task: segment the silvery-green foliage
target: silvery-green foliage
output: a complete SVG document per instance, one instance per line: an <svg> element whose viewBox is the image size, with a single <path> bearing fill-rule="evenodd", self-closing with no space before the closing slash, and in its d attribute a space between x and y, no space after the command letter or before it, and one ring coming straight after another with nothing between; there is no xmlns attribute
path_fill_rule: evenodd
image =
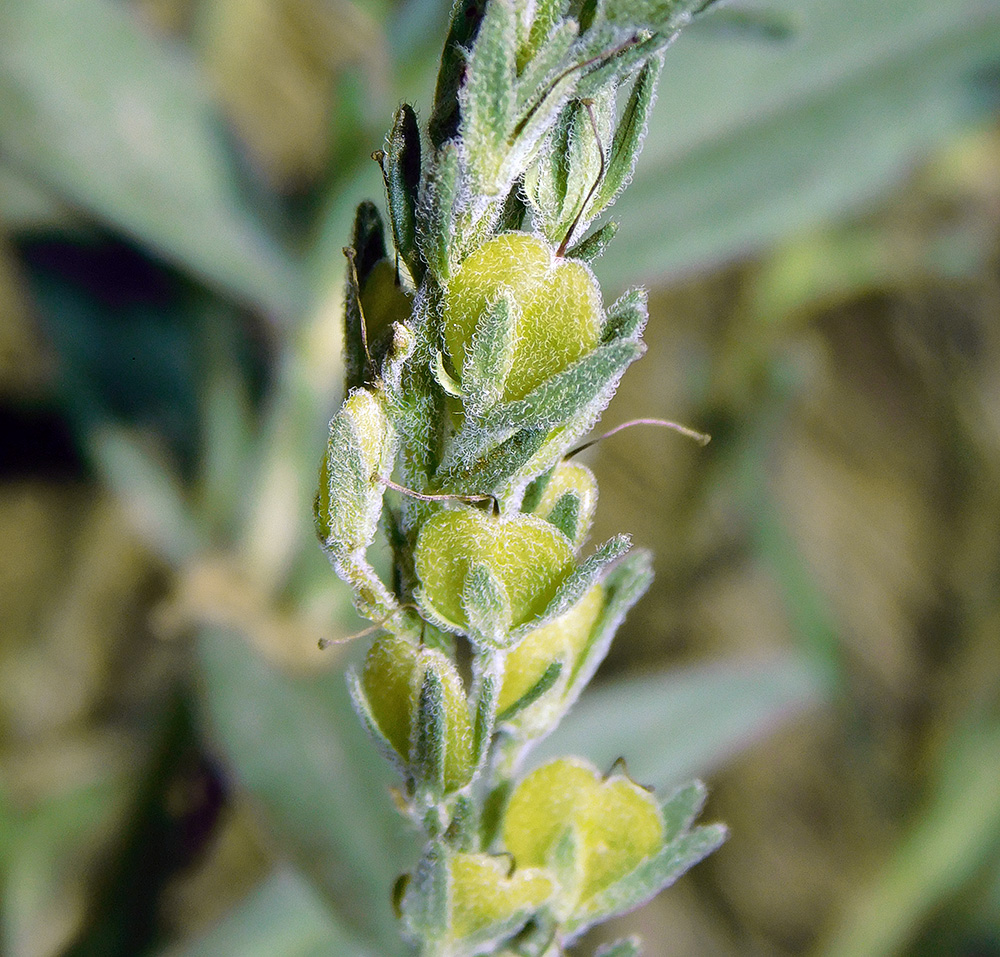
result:
<svg viewBox="0 0 1000 957"><path fill-rule="evenodd" d="M376 746L401 775L396 802L425 838L424 852L394 891L402 932L425 957L555 957L588 927L640 905L720 844L724 829L694 825L704 790L694 784L660 803L615 767L606 775L571 757L520 778L523 757L571 708L603 660L617 627L651 582L650 558L619 535L593 549L585 545L598 495L593 474L567 457L609 403L625 370L644 352L645 293L634 289L607 306L590 266L616 236L617 224L598 220L631 178L649 120L664 51L684 24L707 5L680 0L607 0L571 6L559 0L459 0L453 12L425 137L407 103L399 107L378 158L386 185L386 217L368 202L359 207L350 246L345 294L346 403L331 423L316 502L316 530L335 570L354 591L356 608L380 629L362 668L347 678L356 711ZM391 578L383 581L368 559L380 525L391 553ZM635 957L639 944L627 938L601 951L607 957Z"/></svg>

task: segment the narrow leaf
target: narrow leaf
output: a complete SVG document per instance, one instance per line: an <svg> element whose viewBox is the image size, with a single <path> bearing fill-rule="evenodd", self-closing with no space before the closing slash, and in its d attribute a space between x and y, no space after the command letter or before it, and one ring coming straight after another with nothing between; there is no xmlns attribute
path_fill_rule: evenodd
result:
<svg viewBox="0 0 1000 957"><path fill-rule="evenodd" d="M407 104L403 104L397 110L391 130L387 139L383 167L394 243L398 254L406 265L414 282L419 282L422 275L423 265L419 258L416 243L416 208L421 177L421 161L420 138L415 111Z"/></svg>
<svg viewBox="0 0 1000 957"><path fill-rule="evenodd" d="M508 135L514 124L516 69L516 15L512 0L490 0L468 61L465 80L459 92L462 140L471 178L472 188L476 193L491 197L507 190L509 184L501 182L501 171L508 152Z"/></svg>

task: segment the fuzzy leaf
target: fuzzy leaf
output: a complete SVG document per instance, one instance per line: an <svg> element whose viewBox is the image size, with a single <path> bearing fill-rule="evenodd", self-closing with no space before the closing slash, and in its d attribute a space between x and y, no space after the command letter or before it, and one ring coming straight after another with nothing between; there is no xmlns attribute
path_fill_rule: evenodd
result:
<svg viewBox="0 0 1000 957"><path fill-rule="evenodd" d="M432 272L445 281L450 274L452 257L451 248L455 209L460 187L461 163L459 149L455 143L446 143L437 152L422 183L415 215L416 227L416 241L424 260Z"/></svg>
<svg viewBox="0 0 1000 957"><path fill-rule="evenodd" d="M447 751L447 717L445 708L444 691L440 677L434 668L426 668L420 690L414 730L415 734L413 761L417 779L421 784L431 787L435 794L443 794L445 783L445 762Z"/></svg>
<svg viewBox="0 0 1000 957"><path fill-rule="evenodd" d="M483 451L481 457L468 466L452 459L447 467L438 475L443 487L454 493L495 494L501 491L519 471L529 464L545 443L548 431L539 429L523 429L494 447Z"/></svg>
<svg viewBox="0 0 1000 957"><path fill-rule="evenodd" d="M419 282L424 268L417 255L416 237L416 208L421 177L421 160L420 137L416 116L412 107L404 103L397 110L391 130L387 138L383 166L390 219L395 247L415 282Z"/></svg>
<svg viewBox="0 0 1000 957"><path fill-rule="evenodd" d="M490 198L506 192L510 184L503 182L501 172L508 153L508 135L514 124L516 71L516 14L512 0L491 0L488 4L466 67L465 80L459 91L462 141L473 192Z"/></svg>
<svg viewBox="0 0 1000 957"><path fill-rule="evenodd" d="M474 563L466 577L462 593L462 605L471 642L479 647L502 647L510 626L511 614L510 604L502 584L488 564Z"/></svg>
<svg viewBox="0 0 1000 957"><path fill-rule="evenodd" d="M605 542L596 552L574 568L561 584L542 613L528 625L523 625L512 633L511 640L516 641L526 636L531 629L551 622L559 616L569 611L595 583L605 569L627 552L630 542L627 535L617 535Z"/></svg>
<svg viewBox="0 0 1000 957"><path fill-rule="evenodd" d="M651 554L644 550L637 550L624 557L605 577L602 582L606 596L602 612L590 636L589 642L577 662L565 695L567 709L571 707L589 682L606 655L615 633L629 610L648 589L653 579Z"/></svg>
<svg viewBox="0 0 1000 957"><path fill-rule="evenodd" d="M487 307L481 315L467 349L467 354L462 370L462 389L468 407L476 412L489 410L500 400L513 365L517 345L520 310L509 290L504 289L498 299Z"/></svg>
<svg viewBox="0 0 1000 957"><path fill-rule="evenodd" d="M644 289L638 288L627 292L608 309L601 335L602 342L609 342L617 340L627 340L637 338L642 332L648 319L648 295Z"/></svg>
<svg viewBox="0 0 1000 957"><path fill-rule="evenodd" d="M567 250L566 257L578 259L588 263L592 262L601 256L619 230L619 223L614 220L610 220Z"/></svg>
<svg viewBox="0 0 1000 957"><path fill-rule="evenodd" d="M528 63L534 60L537 56L541 47L557 27L566 21L561 19L565 11L565 0L537 0L533 7L531 23L527 35L518 52L518 72L522 71Z"/></svg>
<svg viewBox="0 0 1000 957"><path fill-rule="evenodd" d="M449 30L441 57L434 98L434 107L427 127L434 148L440 148L458 132L460 119L459 88L465 73L467 50L472 46L480 27L486 6L486 0L458 0L452 8Z"/></svg>
<svg viewBox="0 0 1000 957"><path fill-rule="evenodd" d="M578 33L578 25L574 20L566 18L558 24L534 57L527 63L519 79L517 91L517 106L518 116L524 121L551 91L557 81L570 66L570 49Z"/></svg>
<svg viewBox="0 0 1000 957"><path fill-rule="evenodd" d="M635 80L628 100L616 127L604 177L590 205L589 214L592 218L607 208L630 181L647 131L650 116L655 100L656 89L663 64L663 56L654 56L645 63Z"/></svg>

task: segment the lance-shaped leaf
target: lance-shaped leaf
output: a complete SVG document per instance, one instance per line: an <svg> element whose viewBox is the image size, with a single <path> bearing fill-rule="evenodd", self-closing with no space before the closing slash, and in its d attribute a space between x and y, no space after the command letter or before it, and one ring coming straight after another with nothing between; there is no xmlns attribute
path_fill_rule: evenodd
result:
<svg viewBox="0 0 1000 957"><path fill-rule="evenodd" d="M618 231L619 223L614 220L610 220L574 245L570 246L566 254L567 258L574 258L589 263L594 261L602 255Z"/></svg>
<svg viewBox="0 0 1000 957"><path fill-rule="evenodd" d="M517 35L516 14L512 0L489 0L466 66L465 80L459 90L461 136L472 189L475 194L490 197L505 193L510 184L502 182L501 173L508 151L508 135L513 127L516 102L516 57Z"/></svg>
<svg viewBox="0 0 1000 957"><path fill-rule="evenodd" d="M419 283L424 266L419 258L416 241L416 210L421 174L421 160L420 137L416 116L411 106L403 104L397 110L391 130L387 138L382 164L394 243L398 254L406 265L414 281Z"/></svg>
<svg viewBox="0 0 1000 957"><path fill-rule="evenodd" d="M424 672L419 691L417 708L415 713L414 730L413 764L417 780L434 795L438 797L445 792L445 763L448 750L447 739L447 718L445 710L445 694L441 679L434 668L427 668Z"/></svg>
<svg viewBox="0 0 1000 957"><path fill-rule="evenodd" d="M465 71L467 51L472 45L480 26L487 4L486 0L458 0L452 10L449 31L442 54L436 85L433 110L428 126L429 133L433 147L440 148L458 132L460 114L458 93Z"/></svg>
<svg viewBox="0 0 1000 957"><path fill-rule="evenodd" d="M610 343L595 350L572 366L543 383L523 400L500 406L479 425L468 421L455 437L442 466L447 469L465 462L474 462L529 423L534 428L550 432L561 429L547 450L551 461L560 457L578 436L591 427L594 421L610 400L625 369L644 352L642 343L626 341ZM536 463L543 469L547 463Z"/></svg>
<svg viewBox="0 0 1000 957"><path fill-rule="evenodd" d="M574 66L570 50L578 34L578 24L569 17L560 21L548 36L544 44L525 66L519 78L517 90L517 115L525 120L551 92L564 73L572 70Z"/></svg>
<svg viewBox="0 0 1000 957"><path fill-rule="evenodd" d="M437 150L421 184L415 216L416 220L416 241L423 258L432 272L442 280L446 280L451 273L453 228L461 181L461 162L459 148L455 143L446 143Z"/></svg>
<svg viewBox="0 0 1000 957"><path fill-rule="evenodd" d="M523 625L512 632L511 640L515 642L526 636L532 628L547 624L570 610L597 581L605 570L626 553L631 543L627 535L617 535L605 542L595 553L579 564L564 579L542 612L528 624Z"/></svg>
<svg viewBox="0 0 1000 957"><path fill-rule="evenodd" d="M531 18L526 35L519 46L517 61L519 73L524 70L525 66L537 57L540 49L558 25L565 22L562 18L565 9L564 0L538 0L531 6Z"/></svg>
<svg viewBox="0 0 1000 957"><path fill-rule="evenodd" d="M479 458L467 466L451 458L449 466L437 474L442 488L456 494L498 494L509 486L515 476L528 468L545 444L549 431L544 429L523 429L494 447L485 449Z"/></svg>
<svg viewBox="0 0 1000 957"><path fill-rule="evenodd" d="M630 181L647 131L650 116L655 100L656 89L663 64L662 54L650 58L644 65L636 78L628 99L616 126L604 176L590 204L588 213L592 219L609 206Z"/></svg>
<svg viewBox="0 0 1000 957"><path fill-rule="evenodd" d="M510 290L503 289L498 299L489 305L481 315L466 351L465 361L462 367L462 390L467 408L475 414L486 412L499 402L513 366L518 339L520 310Z"/></svg>
<svg viewBox="0 0 1000 957"><path fill-rule="evenodd" d="M490 566L484 563L474 563L465 579L462 595L462 604L470 639L477 647L503 648L510 627L511 617L510 603L503 584Z"/></svg>
<svg viewBox="0 0 1000 957"><path fill-rule="evenodd" d="M571 707L588 684L606 655L615 634L626 614L648 589L653 579L651 554L644 550L636 550L623 558L602 580L605 596L604 604L600 615L590 636L589 643L577 660L565 694L566 708Z"/></svg>
<svg viewBox="0 0 1000 957"><path fill-rule="evenodd" d="M600 338L604 342L639 338L648 319L648 296L644 288L636 288L628 291L608 309Z"/></svg>

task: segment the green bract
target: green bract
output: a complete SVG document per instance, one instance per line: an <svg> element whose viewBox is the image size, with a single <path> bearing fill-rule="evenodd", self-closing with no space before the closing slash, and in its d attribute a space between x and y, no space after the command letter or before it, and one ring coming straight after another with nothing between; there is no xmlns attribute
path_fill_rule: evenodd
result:
<svg viewBox="0 0 1000 957"><path fill-rule="evenodd" d="M573 548L570 540L550 523L531 515L494 516L473 508L457 508L436 512L421 528L415 551L415 569L421 585L420 600L434 618L455 631L467 632L474 623L470 618L477 595L476 586L480 579L493 583L508 630L528 622L543 612L572 568Z"/></svg>
<svg viewBox="0 0 1000 957"><path fill-rule="evenodd" d="M446 289L442 325L445 347L461 378L469 344L488 310L507 292L515 308L515 342L512 361L503 389L503 398L508 401L523 398L541 383L591 351L599 341L603 314L600 292L590 269L581 262L556 258L550 246L540 238L523 233L504 233L486 242L467 258Z"/></svg>

